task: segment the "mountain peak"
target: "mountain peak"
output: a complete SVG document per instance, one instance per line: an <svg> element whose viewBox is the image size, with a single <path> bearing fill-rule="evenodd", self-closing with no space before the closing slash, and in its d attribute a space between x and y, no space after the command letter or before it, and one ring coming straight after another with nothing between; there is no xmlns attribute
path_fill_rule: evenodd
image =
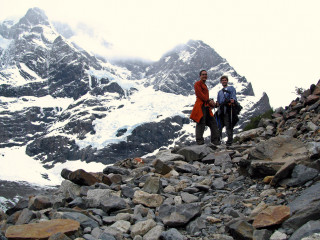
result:
<svg viewBox="0 0 320 240"><path fill-rule="evenodd" d="M39 8L35 7L34 8L30 8L27 12L25 16L21 19L19 23L21 24L32 25L34 26L39 24L48 25L50 24L48 18L43 10Z"/></svg>

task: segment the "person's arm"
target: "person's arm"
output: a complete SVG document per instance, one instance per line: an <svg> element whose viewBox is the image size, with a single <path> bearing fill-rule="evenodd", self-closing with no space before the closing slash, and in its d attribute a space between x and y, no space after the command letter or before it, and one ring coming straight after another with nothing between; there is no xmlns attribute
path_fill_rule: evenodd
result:
<svg viewBox="0 0 320 240"><path fill-rule="evenodd" d="M200 99L204 102L208 102L209 100L209 99L208 95L204 94L202 89L200 83L196 83L194 86L196 97Z"/></svg>
<svg viewBox="0 0 320 240"><path fill-rule="evenodd" d="M236 92L236 90L233 86L231 89L231 94L230 98L235 100L236 101L237 101Z"/></svg>
<svg viewBox="0 0 320 240"><path fill-rule="evenodd" d="M217 100L218 104L222 104L224 100L223 98L223 94L221 90L220 90L217 95Z"/></svg>

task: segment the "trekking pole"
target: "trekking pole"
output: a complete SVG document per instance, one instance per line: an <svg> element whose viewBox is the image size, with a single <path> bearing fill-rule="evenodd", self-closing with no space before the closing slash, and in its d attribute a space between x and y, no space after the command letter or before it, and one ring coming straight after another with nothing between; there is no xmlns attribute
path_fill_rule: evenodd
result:
<svg viewBox="0 0 320 240"><path fill-rule="evenodd" d="M215 109L215 107L213 107L214 111L214 114L216 121L219 131L219 139L221 142L222 139L220 128L221 130L221 128L219 119L218 114L215 113L217 113Z"/></svg>
<svg viewBox="0 0 320 240"><path fill-rule="evenodd" d="M232 114L233 115L232 111L233 105L231 103L231 109L230 107L231 111L231 114L230 112L231 117L230 121L231 127L232 129L232 116L233 118Z"/></svg>

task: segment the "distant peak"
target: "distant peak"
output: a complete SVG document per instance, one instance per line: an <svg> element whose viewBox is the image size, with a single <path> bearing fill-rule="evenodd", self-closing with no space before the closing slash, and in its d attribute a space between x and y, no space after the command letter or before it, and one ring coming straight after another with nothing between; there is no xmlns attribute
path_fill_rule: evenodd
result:
<svg viewBox="0 0 320 240"><path fill-rule="evenodd" d="M25 23L29 23L31 25L35 25L42 24L49 25L49 23L48 18L43 10L39 8L35 7L29 9L26 14L21 20L22 21Z"/></svg>

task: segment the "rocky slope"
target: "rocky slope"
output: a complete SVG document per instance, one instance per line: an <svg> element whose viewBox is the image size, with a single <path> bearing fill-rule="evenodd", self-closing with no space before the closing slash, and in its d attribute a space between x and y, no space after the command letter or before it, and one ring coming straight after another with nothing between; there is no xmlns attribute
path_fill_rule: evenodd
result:
<svg viewBox="0 0 320 240"><path fill-rule="evenodd" d="M145 158L138 157L125 159L105 168L101 172L91 173L81 169L75 171L63 170L60 175L65 179L55 194L45 193L19 201L17 205L0 214L2 239L75 239L79 240L110 239L166 239L213 239L228 240L237 239L282 240L320 239L320 202L318 194L320 190L320 105L320 81L284 109L276 109L272 119L261 119L259 128L243 132L239 136L239 142L229 148L206 145L177 146L169 150L160 151L155 157Z"/></svg>

